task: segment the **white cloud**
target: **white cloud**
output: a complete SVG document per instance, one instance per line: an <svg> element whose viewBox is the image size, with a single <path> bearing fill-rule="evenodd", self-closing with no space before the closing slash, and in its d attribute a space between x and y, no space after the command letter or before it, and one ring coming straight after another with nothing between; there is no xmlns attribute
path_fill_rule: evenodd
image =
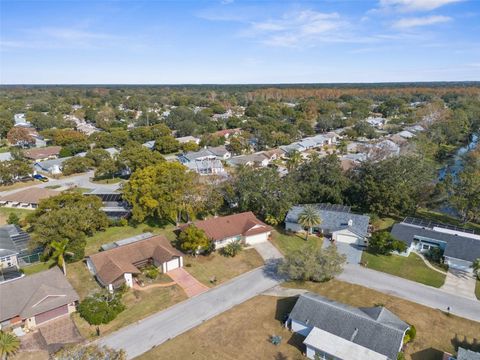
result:
<svg viewBox="0 0 480 360"><path fill-rule="evenodd" d="M389 8L394 10L403 11L430 11L441 7L450 4L459 2L465 0L380 0L380 4L381 8Z"/></svg>
<svg viewBox="0 0 480 360"><path fill-rule="evenodd" d="M400 29L405 29L417 27L421 26L425 26L437 24L444 23L448 22L452 20L452 18L445 16L435 15L431 15L433 16L418 17L402 18L398 20L393 23L393 27Z"/></svg>
<svg viewBox="0 0 480 360"><path fill-rule="evenodd" d="M254 37L266 44L273 46L277 46L290 47L310 45L315 41L334 41L338 35L338 31L346 27L347 23L342 19L338 13L323 13L310 10L305 10L287 13L279 18L256 22L253 22L249 28L242 33L246 36Z"/></svg>

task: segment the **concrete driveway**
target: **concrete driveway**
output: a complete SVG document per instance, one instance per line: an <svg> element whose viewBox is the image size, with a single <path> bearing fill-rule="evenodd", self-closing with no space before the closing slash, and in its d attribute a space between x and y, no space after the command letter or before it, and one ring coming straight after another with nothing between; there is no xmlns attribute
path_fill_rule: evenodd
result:
<svg viewBox="0 0 480 360"><path fill-rule="evenodd" d="M184 290L188 297L192 297L200 294L208 290L209 288L201 283L190 274L186 270L182 268L178 268L167 272L167 275L175 282Z"/></svg>
<svg viewBox="0 0 480 360"><path fill-rule="evenodd" d="M472 299L476 299L475 292L476 281L474 277L472 272L467 272L453 269L449 269L447 273L446 279L444 284L441 288L441 290L454 295L461 296Z"/></svg>
<svg viewBox="0 0 480 360"><path fill-rule="evenodd" d="M363 249L357 245L345 243L337 241L336 240L335 245L339 253L346 255L348 264L359 264L361 261L362 253ZM322 248L326 248L332 244L328 241L326 239L323 243Z"/></svg>

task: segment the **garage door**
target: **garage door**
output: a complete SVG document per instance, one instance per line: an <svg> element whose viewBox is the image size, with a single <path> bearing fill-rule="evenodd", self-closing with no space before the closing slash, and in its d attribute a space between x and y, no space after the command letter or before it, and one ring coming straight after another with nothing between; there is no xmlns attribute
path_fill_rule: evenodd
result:
<svg viewBox="0 0 480 360"><path fill-rule="evenodd" d="M35 321L37 325L38 325L49 320L56 318L63 315L68 314L68 305L64 305L55 309L39 314L35 316Z"/></svg>
<svg viewBox="0 0 480 360"><path fill-rule="evenodd" d="M246 237L245 241L247 245L252 245L267 241L268 239L268 233L261 233L263 234L254 235Z"/></svg>
<svg viewBox="0 0 480 360"><path fill-rule="evenodd" d="M344 234L337 234L336 239L336 240L340 242L352 244L356 244L358 243L358 239L356 236L352 236Z"/></svg>
<svg viewBox="0 0 480 360"><path fill-rule="evenodd" d="M180 267L180 259L173 259L173 260L166 262L166 272L170 271L179 267Z"/></svg>

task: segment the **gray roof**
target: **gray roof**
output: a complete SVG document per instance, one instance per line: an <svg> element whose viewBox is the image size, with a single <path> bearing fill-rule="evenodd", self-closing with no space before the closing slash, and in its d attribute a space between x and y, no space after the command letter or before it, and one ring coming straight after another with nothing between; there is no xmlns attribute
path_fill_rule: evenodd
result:
<svg viewBox="0 0 480 360"><path fill-rule="evenodd" d="M7 161L9 161L13 159L13 158L10 152L3 152L5 153L0 153L0 162Z"/></svg>
<svg viewBox="0 0 480 360"><path fill-rule="evenodd" d="M184 158L188 161L193 161L197 159L210 157L211 158L215 157L215 155L210 151L206 149L201 149L201 150L194 152L189 152L185 154L184 154L180 156Z"/></svg>
<svg viewBox="0 0 480 360"><path fill-rule="evenodd" d="M50 169L55 166L57 166L60 168L61 168L63 163L67 160L71 158L72 157L64 157L62 158L54 159L42 161L41 162L37 162L36 161L35 166L41 167L40 168L48 171Z"/></svg>
<svg viewBox="0 0 480 360"><path fill-rule="evenodd" d="M17 226L12 224L0 227L0 257L9 256L17 254L28 249L29 235Z"/></svg>
<svg viewBox="0 0 480 360"><path fill-rule="evenodd" d="M79 300L79 296L58 267L55 267L46 271L27 276L8 282L0 284L0 322L19 316L25 319Z"/></svg>
<svg viewBox="0 0 480 360"><path fill-rule="evenodd" d="M459 347L458 349L457 356L457 360L480 360L480 352L476 352Z"/></svg>
<svg viewBox="0 0 480 360"><path fill-rule="evenodd" d="M225 146L219 146L215 147L210 147L206 149L211 152L214 155L219 157L223 157L224 155L229 153Z"/></svg>
<svg viewBox="0 0 480 360"><path fill-rule="evenodd" d="M444 253L445 256L472 262L476 259L480 257L480 240L468 237L468 233L463 236L455 235L409 224L402 223L398 223L393 226L391 233L395 238L404 242L409 246L410 246L415 236L424 237L433 240L442 241L447 243Z"/></svg>
<svg viewBox="0 0 480 360"><path fill-rule="evenodd" d="M368 233L369 220L369 216L356 214L350 212L347 206L348 211L325 210L325 204L312 204L317 210L322 221L319 228L327 232L332 232L347 229L361 237L366 237ZM284 222L290 222L297 223L299 215L303 212L305 205L298 205L291 208L287 214ZM351 226L348 224L351 219Z"/></svg>
<svg viewBox="0 0 480 360"><path fill-rule="evenodd" d="M310 327L315 327L323 330L384 355L391 359L397 359L398 352L402 344L404 333L410 326L384 307L362 308L357 308L333 301L316 294L308 292L304 294L300 295L289 317L289 318L302 323Z"/></svg>

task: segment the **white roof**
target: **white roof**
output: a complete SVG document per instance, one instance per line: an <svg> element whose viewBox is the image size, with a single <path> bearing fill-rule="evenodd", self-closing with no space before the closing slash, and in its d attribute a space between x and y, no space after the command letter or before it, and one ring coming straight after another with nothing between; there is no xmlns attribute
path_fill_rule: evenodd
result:
<svg viewBox="0 0 480 360"><path fill-rule="evenodd" d="M304 341L304 344L327 353L337 358L353 360L388 360L388 357L367 348L325 331L318 328L314 327Z"/></svg>

